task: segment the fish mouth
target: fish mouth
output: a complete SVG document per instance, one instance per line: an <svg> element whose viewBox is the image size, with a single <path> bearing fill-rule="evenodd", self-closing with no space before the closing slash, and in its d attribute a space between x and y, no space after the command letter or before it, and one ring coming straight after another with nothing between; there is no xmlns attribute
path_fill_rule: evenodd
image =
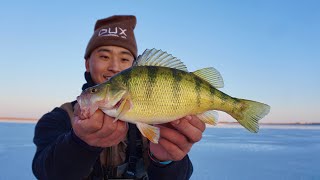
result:
<svg viewBox="0 0 320 180"><path fill-rule="evenodd" d="M88 100L81 95L77 97L77 101L79 105L80 109L80 112L81 116L86 117L84 118L88 118L90 115L90 105L88 104Z"/></svg>
<svg viewBox="0 0 320 180"><path fill-rule="evenodd" d="M80 109L82 109L88 106L88 101L86 100L87 99L82 96L84 95L79 95L81 96L77 96L77 102L79 103Z"/></svg>
<svg viewBox="0 0 320 180"><path fill-rule="evenodd" d="M83 101L81 97L82 96L77 96L77 98L76 98L78 103L80 107L80 110L84 105Z"/></svg>

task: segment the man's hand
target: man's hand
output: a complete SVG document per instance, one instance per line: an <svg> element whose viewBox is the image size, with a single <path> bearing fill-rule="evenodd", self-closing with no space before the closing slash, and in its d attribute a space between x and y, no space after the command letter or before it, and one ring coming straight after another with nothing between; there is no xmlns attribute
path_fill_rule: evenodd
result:
<svg viewBox="0 0 320 180"><path fill-rule="evenodd" d="M169 160L176 161L183 159L187 154L190 150L194 143L200 141L202 137L202 133L203 133L206 127L204 123L196 116L188 116L172 122L156 126L160 128L160 135L159 144L155 144L150 142L150 150L155 157L161 161L165 161Z"/></svg>
<svg viewBox="0 0 320 180"><path fill-rule="evenodd" d="M89 145L97 147L108 147L116 145L125 139L128 129L127 123L120 121L113 122L114 118L104 114L101 110L97 110L91 117L87 118L81 115L80 110L78 103L76 103L74 112L75 116L72 125L73 130L76 136L77 136Z"/></svg>

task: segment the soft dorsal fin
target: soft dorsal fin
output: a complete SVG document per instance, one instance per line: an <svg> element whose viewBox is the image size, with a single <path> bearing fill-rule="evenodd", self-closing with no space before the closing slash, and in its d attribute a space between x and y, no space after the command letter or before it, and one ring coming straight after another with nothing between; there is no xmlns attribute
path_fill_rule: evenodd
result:
<svg viewBox="0 0 320 180"><path fill-rule="evenodd" d="M172 56L172 55L162 51L163 50L151 49L147 49L142 53L144 54L140 55L134 65L135 66L156 66L167 67L176 69L188 72L187 68L180 59L177 58Z"/></svg>
<svg viewBox="0 0 320 180"><path fill-rule="evenodd" d="M212 67L208 67L208 68L199 69L199 70L193 72L195 75L211 84L212 86L216 88L220 88L224 87L224 84L223 79L221 75L216 69Z"/></svg>

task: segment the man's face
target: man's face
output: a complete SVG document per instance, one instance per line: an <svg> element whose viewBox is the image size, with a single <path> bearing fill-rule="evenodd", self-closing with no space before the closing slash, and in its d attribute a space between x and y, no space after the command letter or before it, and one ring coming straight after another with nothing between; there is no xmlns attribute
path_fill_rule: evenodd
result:
<svg viewBox="0 0 320 180"><path fill-rule="evenodd" d="M103 46L96 48L91 54L89 58L87 59L85 63L86 67L86 72L90 72L91 76L93 80L96 84L99 84L104 82L114 75L132 66L134 60L134 56L132 55L130 51L124 48L116 46Z"/></svg>

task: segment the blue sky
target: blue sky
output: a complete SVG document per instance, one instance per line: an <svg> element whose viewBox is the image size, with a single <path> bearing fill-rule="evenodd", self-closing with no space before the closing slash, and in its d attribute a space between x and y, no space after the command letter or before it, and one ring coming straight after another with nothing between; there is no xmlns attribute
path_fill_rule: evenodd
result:
<svg viewBox="0 0 320 180"><path fill-rule="evenodd" d="M180 1L171 1L167 0L159 1L130 0L114 1L66 1L58 0L53 2L33 1L14 1L2 2L0 9L0 50L1 54L0 63L1 71L0 116L31 117L39 118L43 114L67 101L73 101L81 92L81 87L84 82L83 74L85 69L83 56L86 45L93 32L93 27L96 20L116 14L132 14L137 16L136 37L140 54L147 48L158 48L166 51L181 59L191 71L201 68L212 66L219 70L224 79L225 87L221 90L232 96L264 102L271 106L271 112L262 122L320 122L319 101L320 103L320 22L320 1L313 0L297 1L293 0L245 1L194 1L190 0ZM221 112L220 119L233 121L231 117Z"/></svg>

